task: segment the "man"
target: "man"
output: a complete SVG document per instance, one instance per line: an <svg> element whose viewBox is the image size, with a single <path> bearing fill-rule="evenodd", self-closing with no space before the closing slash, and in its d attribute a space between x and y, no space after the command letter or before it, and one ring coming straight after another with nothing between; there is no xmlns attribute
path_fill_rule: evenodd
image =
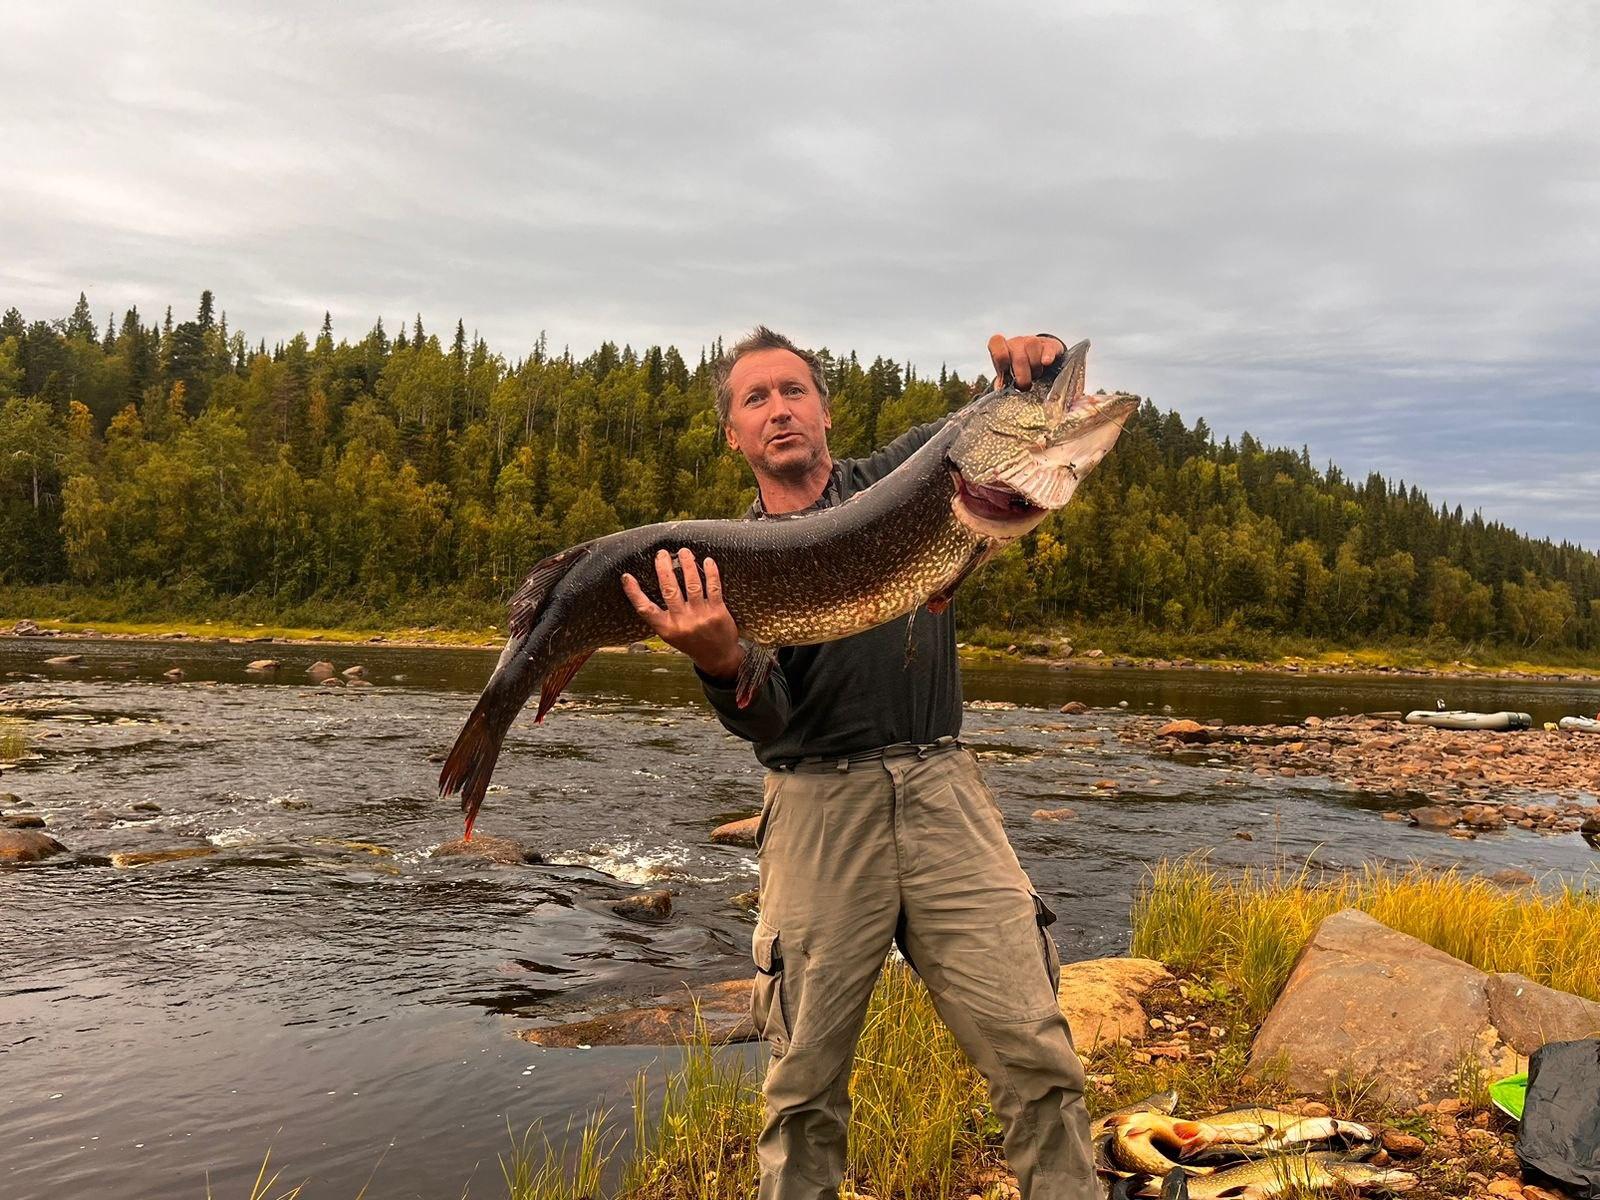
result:
<svg viewBox="0 0 1600 1200"><path fill-rule="evenodd" d="M937 1011L985 1077L1024 1200L1089 1200L1095 1193L1082 1070L1055 997L1060 960L1046 927L1055 917L1038 899L1006 839L1001 816L969 752L958 744L963 701L951 611L915 613L909 661L905 618L834 643L781 649L777 668L745 709L735 701L735 680L745 652L722 596L717 564L684 551L655 561L663 604L654 605L631 575L621 582L636 610L662 638L692 658L710 703L727 729L751 741L767 772L758 838L761 878L752 1015L773 1053L763 1088L768 1118L758 1143L761 1200L834 1200L845 1169L851 1064L873 986L895 940L928 987ZM772 517L836 505L890 473L939 429L942 420L914 429L868 458L834 462L826 443L831 417L822 362L781 335L761 326L718 363L718 406L728 444L747 458L760 491L751 517ZM988 344L997 376L1010 373L1020 387L1054 376L1065 350L1058 338L994 336Z"/></svg>

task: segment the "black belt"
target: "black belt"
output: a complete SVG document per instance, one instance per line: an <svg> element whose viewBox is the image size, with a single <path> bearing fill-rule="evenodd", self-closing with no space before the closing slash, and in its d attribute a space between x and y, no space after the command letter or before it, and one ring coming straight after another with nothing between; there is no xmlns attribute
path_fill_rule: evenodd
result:
<svg viewBox="0 0 1600 1200"><path fill-rule="evenodd" d="M817 772L834 771L845 774L855 766L881 762L887 759L912 756L923 760L931 755L961 748L962 744L956 735L946 735L930 743L901 742L872 750L843 756L808 756L792 762L775 765L773 770Z"/></svg>

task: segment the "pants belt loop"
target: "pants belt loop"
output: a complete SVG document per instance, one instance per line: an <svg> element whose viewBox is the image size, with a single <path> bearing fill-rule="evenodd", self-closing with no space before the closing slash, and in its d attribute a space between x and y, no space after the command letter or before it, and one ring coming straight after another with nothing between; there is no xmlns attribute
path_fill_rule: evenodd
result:
<svg viewBox="0 0 1600 1200"><path fill-rule="evenodd" d="M848 773L850 769L850 760L847 758L841 758L837 764L836 770L841 774Z"/></svg>

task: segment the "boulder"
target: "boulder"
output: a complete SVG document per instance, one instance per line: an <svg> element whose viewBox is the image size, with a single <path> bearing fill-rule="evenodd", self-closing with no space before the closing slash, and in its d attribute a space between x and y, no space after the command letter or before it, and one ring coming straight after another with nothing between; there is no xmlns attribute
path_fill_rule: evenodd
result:
<svg viewBox="0 0 1600 1200"><path fill-rule="evenodd" d="M83 660L83 656L75 654L51 657L45 660L45 665L56 666L70 666L80 664Z"/></svg>
<svg viewBox="0 0 1600 1200"><path fill-rule="evenodd" d="M673 900L671 890L658 889L648 892L632 895L611 903L609 907L616 914L630 919L658 923L669 919L673 910Z"/></svg>
<svg viewBox="0 0 1600 1200"><path fill-rule="evenodd" d="M115 824L119 817L117 813L108 808L96 807L89 810L83 814L83 820L89 825L99 827L105 827Z"/></svg>
<svg viewBox="0 0 1600 1200"><path fill-rule="evenodd" d="M117 868L130 868L189 859L213 856L219 852L216 846L190 846L151 851L127 852L114 853L110 855L110 865Z"/></svg>
<svg viewBox="0 0 1600 1200"><path fill-rule="evenodd" d="M751 979L738 979L684 990L657 997L645 1006L630 1008L571 1023L521 1031L518 1037L538 1045L552 1047L679 1044L694 1034L696 1010L713 1044L753 1041L757 1037L750 1017Z"/></svg>
<svg viewBox="0 0 1600 1200"><path fill-rule="evenodd" d="M25 637L39 636L41 632L38 626L32 620L22 619L16 622L11 631L14 636Z"/></svg>
<svg viewBox="0 0 1600 1200"><path fill-rule="evenodd" d="M1087 713L1090 709L1086 703L1076 700L1072 700L1063 704L1058 711L1063 714L1076 715Z"/></svg>
<svg viewBox="0 0 1600 1200"><path fill-rule="evenodd" d="M308 666L305 673L313 683L320 683L332 677L337 673L333 662L320 660Z"/></svg>
<svg viewBox="0 0 1600 1200"><path fill-rule="evenodd" d="M180 668L174 667L163 673L163 677L169 681L178 682L184 680L185 676L185 672Z"/></svg>
<svg viewBox="0 0 1600 1200"><path fill-rule="evenodd" d="M1407 815L1411 823L1422 828L1441 830L1452 829L1461 822L1463 815L1461 810L1451 805L1434 805L1410 810Z"/></svg>
<svg viewBox="0 0 1600 1200"><path fill-rule="evenodd" d="M459 839L442 844L432 851L430 857L470 857L489 862L509 865L536 864L543 861L542 856L513 839L483 834L478 834L469 840Z"/></svg>
<svg viewBox="0 0 1600 1200"><path fill-rule="evenodd" d="M348 680L366 679L367 674L366 668L358 664L346 668L341 674Z"/></svg>
<svg viewBox="0 0 1600 1200"><path fill-rule="evenodd" d="M716 828L710 835L710 840L713 844L739 846L754 848L756 844L756 834L760 819L759 815L726 823Z"/></svg>
<svg viewBox="0 0 1600 1200"><path fill-rule="evenodd" d="M51 835L33 830L17 830L0 828L0 864L17 864L34 862L65 851L65 847Z"/></svg>
<svg viewBox="0 0 1600 1200"><path fill-rule="evenodd" d="M1192 720L1185 719L1169 722L1157 730L1156 737L1171 738L1186 743L1202 743L1208 740L1209 732L1206 727Z"/></svg>
<svg viewBox="0 0 1600 1200"><path fill-rule="evenodd" d="M1419 940L1389 929L1363 912L1347 909L1323 919L1297 960L1280 997L1262 1025L1252 1049L1250 1068L1259 1075L1281 1070L1284 1085L1299 1092L1328 1096L1336 1087L1371 1085L1374 1098L1407 1107L1456 1093L1459 1067L1472 1061L1491 1079L1513 1073L1517 1056L1493 1026L1487 974Z"/></svg>
<svg viewBox="0 0 1600 1200"><path fill-rule="evenodd" d="M1041 821L1056 822L1075 819L1078 815L1075 810L1069 807L1064 807L1055 809L1037 809L1032 814L1033 819Z"/></svg>
<svg viewBox="0 0 1600 1200"><path fill-rule="evenodd" d="M1088 650L1085 654L1085 657L1092 659L1104 658L1104 651L1097 648Z"/></svg>
<svg viewBox="0 0 1600 1200"><path fill-rule="evenodd" d="M1518 1054L1528 1056L1547 1042L1573 1040L1600 1036L1600 1003L1536 983L1519 974L1498 974L1488 977L1487 988L1492 1022L1503 1040Z"/></svg>
<svg viewBox="0 0 1600 1200"><path fill-rule="evenodd" d="M1074 1044L1080 1053L1086 1053L1098 1045L1124 1039L1141 1041L1150 1029L1148 1019L1139 998L1159 984L1171 981L1173 977L1164 965L1154 960L1137 958L1106 958L1068 964L1062 968L1058 997L1072 1032Z"/></svg>
<svg viewBox="0 0 1600 1200"><path fill-rule="evenodd" d="M250 662L247 666L248 671L261 673L274 672L280 669L281 664L278 660L270 659L258 659Z"/></svg>
<svg viewBox="0 0 1600 1200"><path fill-rule="evenodd" d="M46 822L43 817L35 813L12 813L0 818L0 825L15 829L39 829L46 827Z"/></svg>

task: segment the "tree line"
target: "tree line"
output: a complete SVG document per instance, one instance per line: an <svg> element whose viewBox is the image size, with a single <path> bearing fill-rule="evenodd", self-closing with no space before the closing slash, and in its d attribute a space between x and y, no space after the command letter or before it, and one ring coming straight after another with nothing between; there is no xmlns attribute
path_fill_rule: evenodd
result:
<svg viewBox="0 0 1600 1200"><path fill-rule="evenodd" d="M739 515L755 494L747 466L722 442L710 368L721 345L704 346L691 361L675 348L604 344L583 359L538 339L518 358L494 352L459 321L441 337L418 318L390 333L380 318L359 340L336 339L331 322L270 347L230 327L207 290L192 320L149 320L134 307L99 328L83 295L66 319L28 321L14 306L0 316L0 585L71 583L98 590L140 582L195 595L256 597L286 604L354 596L372 608L444 590L487 600L506 598L534 562L564 545L658 520ZM1227 438L1144 401L1117 447L1067 507L969 583L961 602L964 622L1025 632L1076 621L1123 621L1162 631L1259 630L1339 641L1429 637L1550 649L1600 647L1600 556L1571 544L1531 538L1478 514L1433 505L1420 489L1373 474L1358 482L1298 451ZM860 455L965 403L987 381L824 351L832 402L834 456Z"/></svg>

